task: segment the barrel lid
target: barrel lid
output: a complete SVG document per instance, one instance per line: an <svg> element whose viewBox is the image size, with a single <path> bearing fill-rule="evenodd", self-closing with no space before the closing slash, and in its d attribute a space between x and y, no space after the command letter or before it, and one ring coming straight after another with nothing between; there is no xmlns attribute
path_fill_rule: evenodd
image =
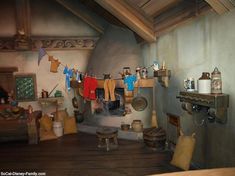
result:
<svg viewBox="0 0 235 176"><path fill-rule="evenodd" d="M143 133L146 135L156 136L165 135L166 135L166 133L164 129L160 127L158 128L153 127L151 128L144 129Z"/></svg>

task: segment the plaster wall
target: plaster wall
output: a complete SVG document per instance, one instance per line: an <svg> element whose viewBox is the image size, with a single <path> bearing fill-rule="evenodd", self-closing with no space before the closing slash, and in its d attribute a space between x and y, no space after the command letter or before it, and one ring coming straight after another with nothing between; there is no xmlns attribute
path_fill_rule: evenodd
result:
<svg viewBox="0 0 235 176"><path fill-rule="evenodd" d="M58 69L58 73L50 73L50 63L47 56L43 57L39 67L37 61L38 56L38 52L12 52L10 53L0 53L0 67L14 66L18 67L19 71L15 74L26 73L35 73L37 82L37 96L41 98L41 93L42 89L47 90L49 93L53 88L53 87L59 84L56 90L61 90L63 94L64 98L64 104L59 108L67 108L70 115L72 115L73 109L71 101L74 95L73 91L68 92L65 86L65 76L63 73L63 68L62 64ZM78 69L84 72L87 64L87 59L90 55L90 51L83 50L81 51L50 51L49 53L60 60L60 62L67 65L72 68L80 68ZM20 106L27 108L28 105L31 104L35 110L40 110L41 107L36 100L32 102L20 102ZM55 111L55 106L49 106L43 109L44 113Z"/></svg>
<svg viewBox="0 0 235 176"><path fill-rule="evenodd" d="M30 1L31 5L31 34L34 36L61 36L59 37L66 36L64 37L73 36L95 36L99 35L96 30L95 30L88 25L79 18L66 9L61 5L55 1L51 0L43 1L37 0L33 0L35 1ZM102 21L100 18L98 22Z"/></svg>
<svg viewBox="0 0 235 176"><path fill-rule="evenodd" d="M31 10L32 17L31 26L33 36L66 36L99 36L99 33L64 8L54 1L43 1L33 0L35 1L30 1L32 9ZM47 56L44 56L39 66L38 65L38 51L22 51L20 52L0 52L0 67L14 66L18 67L20 73L36 73L38 97L40 97L42 89L44 89L50 92L55 85L59 84L56 90L61 90L64 96L64 104L59 108L67 108L70 115L73 115L73 109L71 101L74 95L73 91L68 92L65 87L65 76L63 73L63 67L61 64L57 73L50 73L50 63ZM49 55L51 55L60 60L63 65L68 65L68 67L78 69L83 72L85 72L89 58L93 50L65 50L63 51L47 51ZM0 36L11 36L15 35L15 26L14 11L14 1L1 1L0 4L1 11L0 20L1 27ZM30 103L35 110L42 109L36 100L35 102L21 102L19 106L27 107ZM44 109L47 113L55 110L55 107L51 106ZM8 18L2 18L6 16Z"/></svg>
<svg viewBox="0 0 235 176"><path fill-rule="evenodd" d="M172 74L169 84L169 88L163 88L157 83L156 96L156 106L159 119L159 125L166 128L166 113L169 112L180 116L181 126L186 135L190 135L194 132L196 132L196 148L194 153L193 162L200 167L204 168L223 167L235 166L235 143L233 142L235 139L235 110L233 107L235 99L235 93L234 89L235 83L233 76L235 74L234 63L235 50L234 49L235 35L234 31L235 27L234 18L235 20L235 10L220 16L212 12L194 21L184 25L165 35L158 38L157 42L153 44L143 46L142 51L145 62L146 63L150 62L156 58L161 63L165 61L167 67L171 70ZM203 72L210 72L210 74L217 65L222 74L223 88L223 92L229 94L229 98L228 120L226 124L211 123L207 122L200 126L201 120L207 115L198 114L190 115L181 109L181 104L176 97L183 88L183 80L188 77L192 77L197 80ZM156 55L153 54L155 51Z"/></svg>

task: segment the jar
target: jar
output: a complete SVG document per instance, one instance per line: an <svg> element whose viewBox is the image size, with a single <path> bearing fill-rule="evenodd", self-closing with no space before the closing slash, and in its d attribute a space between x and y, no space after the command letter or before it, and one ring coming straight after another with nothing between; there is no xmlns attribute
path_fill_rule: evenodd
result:
<svg viewBox="0 0 235 176"><path fill-rule="evenodd" d="M42 93L42 98L48 98L48 92L42 89L41 95Z"/></svg>
<svg viewBox="0 0 235 176"><path fill-rule="evenodd" d="M142 124L141 120L133 120L132 124L131 124L133 131L138 132L142 132L143 130L143 122Z"/></svg>
<svg viewBox="0 0 235 176"><path fill-rule="evenodd" d="M208 72L203 72L201 77L199 78L198 83L198 93L206 94L210 94L211 92L211 84L210 73Z"/></svg>
<svg viewBox="0 0 235 176"><path fill-rule="evenodd" d="M136 67L136 74L137 80L141 79L141 68L140 67Z"/></svg>
<svg viewBox="0 0 235 176"><path fill-rule="evenodd" d="M131 72L130 67L123 67L123 74L124 76L129 75L131 75Z"/></svg>
<svg viewBox="0 0 235 176"><path fill-rule="evenodd" d="M143 67L141 71L142 73L142 77L143 79L147 79L148 75L148 72L146 67Z"/></svg>
<svg viewBox="0 0 235 176"><path fill-rule="evenodd" d="M221 73L216 66L214 70L211 74L211 93L216 94L221 94L222 92L222 82Z"/></svg>

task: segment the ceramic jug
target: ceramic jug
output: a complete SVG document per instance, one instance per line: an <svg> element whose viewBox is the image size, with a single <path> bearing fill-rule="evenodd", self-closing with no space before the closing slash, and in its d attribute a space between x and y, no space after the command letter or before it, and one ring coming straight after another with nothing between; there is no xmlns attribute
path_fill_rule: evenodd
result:
<svg viewBox="0 0 235 176"><path fill-rule="evenodd" d="M206 72L203 72L201 77L199 78L198 83L198 93L206 94L210 94L211 92L211 84L210 73Z"/></svg>

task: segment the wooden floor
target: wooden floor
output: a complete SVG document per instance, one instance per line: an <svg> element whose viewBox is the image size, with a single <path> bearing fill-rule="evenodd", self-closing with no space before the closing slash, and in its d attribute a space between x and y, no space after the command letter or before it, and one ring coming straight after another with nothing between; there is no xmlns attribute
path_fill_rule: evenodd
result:
<svg viewBox="0 0 235 176"><path fill-rule="evenodd" d="M96 176L112 176L133 175L133 176L163 173L176 171L180 170L168 164L171 158L171 152L154 152L145 147L142 142L123 140L118 139L119 147L117 150L107 152L104 150L97 149L97 136L79 132L78 134L71 135L67 135L55 140L42 142L37 145L29 145L25 143L8 143L0 144L0 171L11 172L9 171L17 172L21 172L25 171L30 172L46 172L46 176L54 176L67 175L71 176L76 175L83 176L87 175Z"/></svg>

